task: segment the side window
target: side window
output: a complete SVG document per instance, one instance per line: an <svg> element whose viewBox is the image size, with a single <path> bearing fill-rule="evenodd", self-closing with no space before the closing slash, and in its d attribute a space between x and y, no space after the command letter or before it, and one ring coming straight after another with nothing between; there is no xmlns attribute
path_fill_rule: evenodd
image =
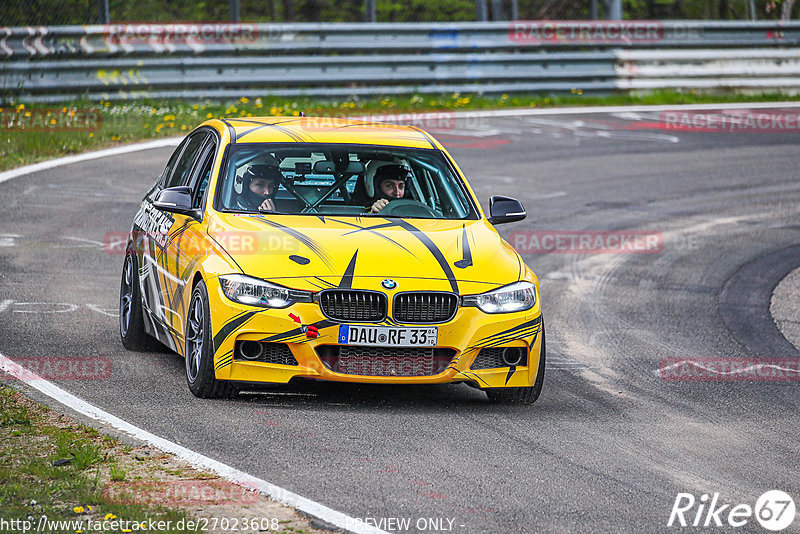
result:
<svg viewBox="0 0 800 534"><path fill-rule="evenodd" d="M206 132L200 132L191 136L186 144L185 148L178 159L173 168L169 169L163 187L167 188L185 184L191 171L193 163L207 136Z"/></svg>
<svg viewBox="0 0 800 534"><path fill-rule="evenodd" d="M178 146L172 154L168 163L166 167L159 180L159 184L164 184L170 175L171 176L173 170L178 159L187 143L187 140L183 140Z"/></svg>
<svg viewBox="0 0 800 534"><path fill-rule="evenodd" d="M215 143L211 142L206 145L197 166L197 170L194 175L191 185L194 191L192 208L200 208L202 200L208 185L211 175L216 149Z"/></svg>

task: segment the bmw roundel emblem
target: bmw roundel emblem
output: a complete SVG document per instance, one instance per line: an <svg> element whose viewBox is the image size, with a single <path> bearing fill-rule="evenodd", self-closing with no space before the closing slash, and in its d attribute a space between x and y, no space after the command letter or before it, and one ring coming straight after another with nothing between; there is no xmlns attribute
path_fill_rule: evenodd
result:
<svg viewBox="0 0 800 534"><path fill-rule="evenodd" d="M381 284L384 289L391 290L397 288L397 284L394 280L390 279L384 279Z"/></svg>

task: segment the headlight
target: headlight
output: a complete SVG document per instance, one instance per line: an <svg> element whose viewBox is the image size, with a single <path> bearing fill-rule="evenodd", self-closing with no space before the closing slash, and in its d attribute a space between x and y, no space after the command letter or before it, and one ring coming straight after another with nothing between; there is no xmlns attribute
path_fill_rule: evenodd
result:
<svg viewBox="0 0 800 534"><path fill-rule="evenodd" d="M219 276L222 289L227 298L238 303L269 308L284 308L296 302L312 302L312 293L304 291L295 290L276 285L257 278L239 274Z"/></svg>
<svg viewBox="0 0 800 534"><path fill-rule="evenodd" d="M476 295L466 295L462 297L462 306L475 306L487 313L507 313L527 310L533 307L536 302L536 292L534 284L526 281L520 281L488 292Z"/></svg>

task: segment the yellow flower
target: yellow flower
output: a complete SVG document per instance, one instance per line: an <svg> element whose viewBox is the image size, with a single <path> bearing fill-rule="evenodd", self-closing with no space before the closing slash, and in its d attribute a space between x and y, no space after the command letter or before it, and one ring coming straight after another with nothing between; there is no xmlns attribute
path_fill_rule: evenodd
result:
<svg viewBox="0 0 800 534"><path fill-rule="evenodd" d="M54 124L52 125L56 124L56 123L55 119L51 119L50 122L50 124Z"/></svg>
<svg viewBox="0 0 800 534"><path fill-rule="evenodd" d="M111 105L109 104L111 103L107 102L103 105L107 108Z"/></svg>
<svg viewBox="0 0 800 534"><path fill-rule="evenodd" d="M207 119L211 119L213 116L213 114L212 113L208 113L207 115Z"/></svg>
<svg viewBox="0 0 800 534"><path fill-rule="evenodd" d="M256 108L259 109L263 107L263 104L259 101L257 101L255 105Z"/></svg>
<svg viewBox="0 0 800 534"><path fill-rule="evenodd" d="M107 513L104 519L107 520L114 519L118 517L112 513Z"/></svg>
<svg viewBox="0 0 800 534"><path fill-rule="evenodd" d="M31 116L31 112L26 112L25 115L26 117L30 117Z"/></svg>
<svg viewBox="0 0 800 534"><path fill-rule="evenodd" d="M182 131L187 129L187 127L185 124L181 126L181 129Z"/></svg>
<svg viewBox="0 0 800 534"><path fill-rule="evenodd" d="M17 110L18 112L23 110L25 109L25 105L23 104L19 104L17 108Z"/></svg>
<svg viewBox="0 0 800 534"><path fill-rule="evenodd" d="M194 104L192 107L192 109L196 110L200 107L199 106L198 104Z"/></svg>
<svg viewBox="0 0 800 534"><path fill-rule="evenodd" d="M501 97L502 100L507 100L509 98L508 94L502 94Z"/></svg>
<svg viewBox="0 0 800 534"><path fill-rule="evenodd" d="M61 111L63 112L61 113L66 113L67 109L66 111L66 107L63 107Z"/></svg>
<svg viewBox="0 0 800 534"><path fill-rule="evenodd" d="M73 510L74 512L80 514L84 512L85 511L83 507L79 506L77 506L73 508Z"/></svg>
<svg viewBox="0 0 800 534"><path fill-rule="evenodd" d="M241 97L239 101L243 103L246 104L249 102L249 99L245 97Z"/></svg>
<svg viewBox="0 0 800 534"><path fill-rule="evenodd" d="M133 532L129 529L122 529L123 534L124 533L128 533Z"/></svg>
<svg viewBox="0 0 800 534"><path fill-rule="evenodd" d="M174 126L174 122L170 122L169 125L170 128L173 128Z"/></svg>
<svg viewBox="0 0 800 534"><path fill-rule="evenodd" d="M89 510L87 511L91 511L93 510L91 506L87 505L86 508Z"/></svg>
<svg viewBox="0 0 800 534"><path fill-rule="evenodd" d="M94 136L94 133L90 133L89 136L91 138L95 137Z"/></svg>

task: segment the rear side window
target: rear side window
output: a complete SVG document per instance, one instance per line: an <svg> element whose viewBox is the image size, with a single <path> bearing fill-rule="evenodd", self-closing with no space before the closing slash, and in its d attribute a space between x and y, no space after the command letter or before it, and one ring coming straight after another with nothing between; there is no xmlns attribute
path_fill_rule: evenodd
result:
<svg viewBox="0 0 800 534"><path fill-rule="evenodd" d="M193 204L192 208L200 208L201 203L210 179L216 148L215 143L209 143L204 151L198 164L194 179L194 183L190 184L194 191Z"/></svg>
<svg viewBox="0 0 800 534"><path fill-rule="evenodd" d="M199 151L202 147L207 135L204 131L192 135L188 141L183 151L172 168L168 168L163 187L167 188L185 184L192 169L192 165Z"/></svg>

